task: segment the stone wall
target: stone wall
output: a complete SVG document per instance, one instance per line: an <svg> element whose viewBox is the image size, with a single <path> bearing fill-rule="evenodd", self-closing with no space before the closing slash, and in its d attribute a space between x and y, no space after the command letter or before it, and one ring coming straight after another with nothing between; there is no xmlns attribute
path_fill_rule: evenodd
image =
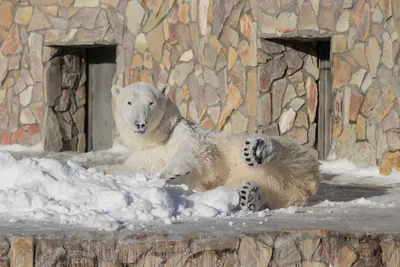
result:
<svg viewBox="0 0 400 267"><path fill-rule="evenodd" d="M209 234L193 233L172 237L162 234L126 234L121 238L87 237L73 235L60 238L14 236L0 239L0 266L19 266L23 267L40 266L64 266L89 267L100 266L104 267L133 266L195 267L244 266L250 267L265 266L272 266L276 267L285 266L319 267L336 266L340 267L349 266L359 267L372 266L382 266L393 267L400 266L400 250L398 236L392 235L353 235L337 234L326 231L311 231L306 231L274 233L263 233L235 236L217 236Z"/></svg>
<svg viewBox="0 0 400 267"><path fill-rule="evenodd" d="M382 172L390 174L391 166L399 166L400 145L399 92L400 8L397 0L304 0L298 1L276 0L189 0L139 0L46 0L14 1L2 0L0 6L0 81L0 132L2 144L15 143L30 145L40 141L43 110L48 106L43 97L43 63L49 60L55 51L50 45L117 45L117 72L114 83L126 84L141 80L157 85L170 84L169 97L175 101L184 116L208 128L232 132L266 132L274 134L285 134L304 144L307 129L307 143L313 142L314 116L317 95L315 58L301 56L305 71L312 75L303 78L306 95L300 96L298 90L295 94L306 102L297 113L291 104L280 107L281 101L274 101L274 91L286 97L282 90L275 89L283 86L282 77L286 77L288 99L294 96L291 86L296 86L297 73L289 74L292 70L290 64L298 64L296 54L287 49L272 56L264 51L275 46L263 39L289 39L331 38L334 105L333 143L335 155L339 158L346 158L361 166L371 166L382 163ZM304 121L308 115L308 130ZM267 111L272 110L270 122Z"/></svg>

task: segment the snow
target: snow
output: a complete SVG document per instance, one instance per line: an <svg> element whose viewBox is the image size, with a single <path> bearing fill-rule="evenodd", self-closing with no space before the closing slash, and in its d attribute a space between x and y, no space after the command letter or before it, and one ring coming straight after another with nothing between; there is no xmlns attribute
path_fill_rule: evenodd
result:
<svg viewBox="0 0 400 267"><path fill-rule="evenodd" d="M276 210L265 210L253 213L238 210L239 195L232 189L221 187L205 192L192 191L185 185L173 186L158 178L158 174L105 175L95 171L92 167L99 164L122 161L130 150L126 147L118 143L108 150L81 154L77 153L48 153L43 151L40 144L28 149L18 145L0 146L0 225L13 225L23 222L33 222L39 225L62 225L70 227L112 231L125 228L133 230L154 228L163 226L180 231L190 228L225 231L226 227L233 229L270 229L324 226L339 229L351 229L350 224L362 220L363 224L354 228L358 231L361 227L367 231L376 230L382 222L379 218L393 217L399 221L400 207L400 173L395 171L389 176L380 176L378 168L358 169L350 162L345 160L323 161L321 167L324 178L321 184L321 191L334 192L332 198L326 193L319 193L308 207L292 207ZM347 190L354 187L351 192L355 197L349 198ZM385 226L388 231L397 224L389 224ZM369 216L379 216L375 220ZM379 224L372 227L372 223ZM366 217L370 218L364 223Z"/></svg>
<svg viewBox="0 0 400 267"><path fill-rule="evenodd" d="M49 158L34 158L26 157L17 161L9 152L0 152L0 213L7 213L19 219L31 219L55 221L62 223L67 223L104 230L114 230L123 227L130 227L139 221L143 222L161 219L167 224L172 224L172 215L179 218L188 217L214 217L220 214L228 214L239 204L239 196L235 190L220 187L204 193L191 191L185 186L170 186L163 180L158 178L156 174L149 175L143 174L121 175L105 175L96 171L92 168L87 169L70 159L65 163Z"/></svg>

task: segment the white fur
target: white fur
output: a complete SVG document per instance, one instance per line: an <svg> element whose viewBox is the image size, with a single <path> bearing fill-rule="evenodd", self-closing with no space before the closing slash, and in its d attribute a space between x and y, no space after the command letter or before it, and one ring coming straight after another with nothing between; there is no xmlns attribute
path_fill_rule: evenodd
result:
<svg viewBox="0 0 400 267"><path fill-rule="evenodd" d="M287 139L276 137L261 136L268 144L263 151L256 151L266 159L261 164L251 167L241 158L245 141L255 139L244 134L231 134L211 131L181 117L178 109L174 103L165 96L163 91L146 83L139 82L125 87L113 86L112 91L116 101L116 108L114 114L117 128L124 143L135 151L126 161L123 166L102 166L97 169L110 173L143 172L148 173L161 172L162 176L171 183L177 184L184 183L194 188L207 190L221 186L236 188L246 181L253 181L257 183L264 196L263 206L271 209L304 204L309 196L315 193L317 189L320 175L318 167L318 162L308 150ZM134 121L139 119L147 122L148 126L144 134L135 133ZM275 147L274 153L267 155L271 149L271 145ZM153 101L152 107L148 104Z"/></svg>

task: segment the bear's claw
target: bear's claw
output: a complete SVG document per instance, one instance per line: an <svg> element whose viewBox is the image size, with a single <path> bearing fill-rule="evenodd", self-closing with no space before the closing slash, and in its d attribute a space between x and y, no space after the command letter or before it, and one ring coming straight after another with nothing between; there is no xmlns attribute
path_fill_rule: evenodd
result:
<svg viewBox="0 0 400 267"><path fill-rule="evenodd" d="M246 211L259 211L262 206L262 191L261 193L258 186L255 182L249 181L251 182L243 182L239 188L237 189L239 194L240 199L239 203L241 210Z"/></svg>
<svg viewBox="0 0 400 267"><path fill-rule="evenodd" d="M270 161L277 153L279 149L278 144L272 140L267 138L249 138L244 141L243 149L242 150L241 157L249 167L257 166Z"/></svg>

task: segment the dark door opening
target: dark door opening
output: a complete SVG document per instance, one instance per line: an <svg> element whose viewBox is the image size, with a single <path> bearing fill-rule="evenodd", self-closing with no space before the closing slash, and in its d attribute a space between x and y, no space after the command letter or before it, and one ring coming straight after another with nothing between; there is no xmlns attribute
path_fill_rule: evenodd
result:
<svg viewBox="0 0 400 267"><path fill-rule="evenodd" d="M320 76L318 83L319 93L317 119L317 142L318 158L322 160L326 159L330 150L331 144L332 122L333 102L332 81L332 77L330 55L331 48L330 41L322 41L324 42L319 42L317 48Z"/></svg>

